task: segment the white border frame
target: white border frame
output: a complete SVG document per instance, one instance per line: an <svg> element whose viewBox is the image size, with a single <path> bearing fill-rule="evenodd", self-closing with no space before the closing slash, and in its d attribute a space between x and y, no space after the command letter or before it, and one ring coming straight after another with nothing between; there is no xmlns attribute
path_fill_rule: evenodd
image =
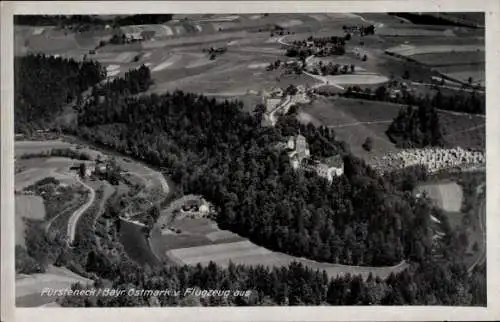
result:
<svg viewBox="0 0 500 322"><path fill-rule="evenodd" d="M500 309L494 303L500 303L500 283L499 264L500 246L498 228L500 223L499 212L500 207L498 171L494 165L500 160L498 139L500 135L500 91L496 88L500 82L500 21L498 0L407 0L386 0L342 1L199 1L171 2L149 1L92 1L2 2L0 6L1 14L1 130L1 189L2 193L1 214L2 241L1 274L1 321L77 321L100 320L132 321L157 319L191 321L320 321L343 320L363 321L382 320L500 320ZM487 252L488 308L426 306L385 306L291 307L261 307L167 308L72 309L68 308L14 308L14 202L13 115L13 14L122 14L155 13L239 13L345 12L381 12L385 11L399 12L472 11L486 11L486 85L487 117L486 121L487 141L487 228Z"/></svg>

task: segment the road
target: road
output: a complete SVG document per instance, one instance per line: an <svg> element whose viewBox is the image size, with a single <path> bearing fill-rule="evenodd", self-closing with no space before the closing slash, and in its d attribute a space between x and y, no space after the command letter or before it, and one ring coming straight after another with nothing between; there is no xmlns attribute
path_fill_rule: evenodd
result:
<svg viewBox="0 0 500 322"><path fill-rule="evenodd" d="M342 128L346 127L362 125L381 124L386 124L391 123L394 121L392 120L383 120L381 121L375 121L359 122L343 124L331 126L328 126L328 128L334 129L338 128Z"/></svg>
<svg viewBox="0 0 500 322"><path fill-rule="evenodd" d="M312 74L304 70L303 73L323 83L313 85L312 88L317 88L324 85L330 85L342 90L346 90L345 89L344 87L330 81L325 78L327 77Z"/></svg>
<svg viewBox="0 0 500 322"><path fill-rule="evenodd" d="M86 203L74 212L69 219L68 224L68 240L69 244L72 244L75 238L76 226L81 215L91 206L95 199L95 190L86 184L77 176L75 176L76 181L83 185L89 192L90 196Z"/></svg>
<svg viewBox="0 0 500 322"><path fill-rule="evenodd" d="M482 235L482 241L481 252L478 257L471 265L468 270L469 275L473 271L475 267L482 264L486 259L486 233L485 229L486 225L486 200L484 196L477 211L479 227ZM485 186L485 183L482 184L476 188L476 198L478 198L482 191Z"/></svg>
<svg viewBox="0 0 500 322"><path fill-rule="evenodd" d="M273 127L275 125L277 120L276 121L275 113L280 110L290 106L291 105L293 101L290 96L285 97L285 101L281 103L275 108L267 115Z"/></svg>

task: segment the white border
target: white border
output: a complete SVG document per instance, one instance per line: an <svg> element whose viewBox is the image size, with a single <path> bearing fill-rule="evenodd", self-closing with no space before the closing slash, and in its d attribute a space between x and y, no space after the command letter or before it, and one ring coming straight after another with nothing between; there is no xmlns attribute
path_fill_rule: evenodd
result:
<svg viewBox="0 0 500 322"><path fill-rule="evenodd" d="M499 224L499 182L495 166L499 161L500 115L499 83L500 33L499 0L442 0L438 1L416 0L373 1L240 1L197 1L189 2L131 1L109 2L104 1L26 2L1 2L1 70L2 74L1 93L1 149L2 153L1 172L2 201L1 206L2 249L1 266L1 321L77 321L102 320L131 321L159 319L173 321L320 321L343 320L363 321L384 320L500 320L500 285L499 262L500 248L498 228ZM293 307L201 308L136 308L102 309L32 308L14 309L14 238L13 151L13 36L12 14L120 14L143 13L248 13L337 12L380 12L385 11L399 12L448 11L486 11L486 27L487 142L487 255L488 281L488 308L442 307L431 306L373 307Z"/></svg>

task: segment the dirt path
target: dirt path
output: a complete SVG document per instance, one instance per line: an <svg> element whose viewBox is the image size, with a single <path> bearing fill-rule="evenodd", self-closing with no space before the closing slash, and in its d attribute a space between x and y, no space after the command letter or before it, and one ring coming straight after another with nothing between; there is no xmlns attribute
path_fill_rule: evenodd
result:
<svg viewBox="0 0 500 322"><path fill-rule="evenodd" d="M76 229L76 225L81 215L91 206L95 199L95 190L86 184L82 181L81 181L79 177L75 176L75 180L79 182L81 184L89 191L90 195L90 196L86 203L81 207L74 212L69 219L68 224L68 240L71 245L74 241Z"/></svg>

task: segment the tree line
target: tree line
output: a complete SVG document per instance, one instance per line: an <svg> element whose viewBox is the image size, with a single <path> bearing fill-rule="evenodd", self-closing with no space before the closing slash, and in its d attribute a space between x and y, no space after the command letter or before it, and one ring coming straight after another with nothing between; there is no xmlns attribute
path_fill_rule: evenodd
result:
<svg viewBox="0 0 500 322"><path fill-rule="evenodd" d="M431 105L438 109L475 114L485 114L486 108L485 95L479 93L475 91L453 91L446 94L438 87L432 96L413 93L404 89L397 93L393 94L390 87L382 85L373 91L368 88L362 89L358 86L349 86L341 96L352 98L370 99L380 101L385 101L402 104L417 105Z"/></svg>
<svg viewBox="0 0 500 322"><path fill-rule="evenodd" d="M14 25L43 26L61 26L89 24L92 25L106 25L108 24L116 27L120 26L144 24L159 24L170 21L174 15L171 14L138 14L132 15L117 16L112 19L97 15L14 15Z"/></svg>
<svg viewBox="0 0 500 322"><path fill-rule="evenodd" d="M38 153L30 153L24 154L20 157L21 159L42 158L46 158L52 156L66 157L79 160L91 160L91 156L88 153L76 151L72 149L67 148L63 149L59 149L55 148L47 151L43 151Z"/></svg>

